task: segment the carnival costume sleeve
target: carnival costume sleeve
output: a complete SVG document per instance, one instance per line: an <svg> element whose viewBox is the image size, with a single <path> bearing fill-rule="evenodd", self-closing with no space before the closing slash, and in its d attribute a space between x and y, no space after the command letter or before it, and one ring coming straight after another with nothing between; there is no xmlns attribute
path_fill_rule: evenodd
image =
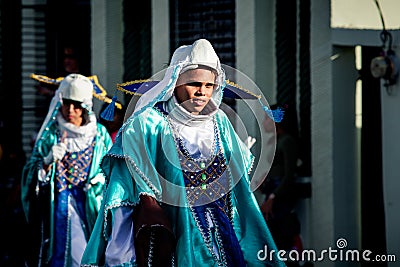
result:
<svg viewBox="0 0 400 267"><path fill-rule="evenodd" d="M137 261L138 248L134 246L134 235L140 232L139 225L133 225L133 217L137 223L139 210L144 205L151 203L151 207L159 211L157 202L160 198L162 190L159 175L164 172L162 162L167 160L163 154L157 148L161 146L161 137L164 132L165 123L160 115L153 110L132 120L126 127L123 135L119 135L107 156L103 159L102 168L107 177L107 188L102 209L97 220L95 228L83 257L82 265L95 266L107 264L111 266L122 264L129 266ZM160 225L171 233L169 224L165 218L155 218L152 222L141 221L142 230L146 229L147 224ZM172 232L169 237L173 238ZM164 212L160 211L162 217Z"/></svg>
<svg viewBox="0 0 400 267"><path fill-rule="evenodd" d="M105 181L105 176L101 170L100 165L103 158L112 146L113 145L112 140L105 127L99 123L97 123L98 129L96 139L96 145L94 149L90 172L87 187L87 195L86 204L87 218L89 225L89 232L92 232L100 208L103 197Z"/></svg>
<svg viewBox="0 0 400 267"><path fill-rule="evenodd" d="M37 141L37 144L34 148L31 156L23 168L21 184L21 195L22 205L27 221L29 222L37 217L38 208L41 208L36 206L38 204L36 201L40 192L39 182L38 179L39 175L43 176L43 171L44 166L43 161L44 157L48 155L51 150L52 146L57 143L57 135L54 133L56 132L55 125L52 125L43 137L43 139ZM50 172L46 175L50 178L53 174L52 170L52 166L50 166Z"/></svg>

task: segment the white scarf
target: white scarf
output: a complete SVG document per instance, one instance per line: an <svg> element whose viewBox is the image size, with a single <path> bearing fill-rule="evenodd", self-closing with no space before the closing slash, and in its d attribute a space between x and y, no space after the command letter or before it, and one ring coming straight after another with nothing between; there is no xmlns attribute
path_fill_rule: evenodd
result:
<svg viewBox="0 0 400 267"><path fill-rule="evenodd" d="M171 119L172 126L174 127L175 131L181 138L186 149L192 155L198 155L202 158L208 158L213 155L215 144L214 121L213 119L218 109L212 98L205 108L202 113L206 113L201 115L195 115L188 112L187 110L177 103L175 96L168 100L165 108Z"/></svg>
<svg viewBox="0 0 400 267"><path fill-rule="evenodd" d="M89 114L89 121L86 125L80 126L76 126L73 124L66 121L62 116L61 111L57 115L57 120L59 129L63 140L62 140L67 146L67 151L72 152L78 152L84 150L92 144L93 140L97 133L97 122L96 118L94 114Z"/></svg>
<svg viewBox="0 0 400 267"><path fill-rule="evenodd" d="M217 107L221 104L223 92L222 89L225 82L225 73L221 66L219 59L212 46L206 39L199 39L192 45L184 45L176 49L171 59L170 65L166 70L163 79L156 85L142 95L138 100L135 106L132 116L135 116L148 107L160 102L169 100L173 95L179 75L185 71L198 68L201 65L207 66L215 70L217 74L215 81L216 87L213 92L212 98ZM140 87L137 92L140 93Z"/></svg>

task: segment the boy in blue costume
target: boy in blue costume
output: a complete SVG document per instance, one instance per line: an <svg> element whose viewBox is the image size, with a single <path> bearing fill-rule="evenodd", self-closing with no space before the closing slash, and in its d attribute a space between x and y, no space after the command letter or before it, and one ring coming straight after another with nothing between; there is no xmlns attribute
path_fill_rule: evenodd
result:
<svg viewBox="0 0 400 267"><path fill-rule="evenodd" d="M103 157L112 146L112 140L105 127L98 123L92 110L93 84L87 77L79 74L70 74L62 80L51 102L48 113L37 137L31 157L24 167L22 177L22 202L24 210L32 235L29 239L32 248L31 257L28 261L28 266L79 266L82 255L94 225L101 202L105 178L100 169L100 163Z"/></svg>
<svg viewBox="0 0 400 267"><path fill-rule="evenodd" d="M174 53L170 65L161 81L142 95L137 102L132 114L123 125L111 150L102 162L102 168L107 177L107 187L99 216L82 260L82 266L285 266L275 255L267 260L258 257L258 252L267 246L269 250L277 250L250 187L250 174L254 159L248 148L239 138L225 113L219 108L222 98L225 76L218 57L208 40L200 39L192 45L179 47Z"/></svg>

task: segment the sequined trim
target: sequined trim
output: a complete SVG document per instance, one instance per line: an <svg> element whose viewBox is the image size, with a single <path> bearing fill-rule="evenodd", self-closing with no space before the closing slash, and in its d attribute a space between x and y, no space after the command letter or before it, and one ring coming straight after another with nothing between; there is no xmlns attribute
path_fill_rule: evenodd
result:
<svg viewBox="0 0 400 267"><path fill-rule="evenodd" d="M146 184L155 194L158 201L162 201L162 196L161 192L157 189L147 176L143 173L132 158L128 157L126 157L129 162L132 166L136 172L143 180ZM134 179L133 176L132 178Z"/></svg>
<svg viewBox="0 0 400 267"><path fill-rule="evenodd" d="M104 208L103 214L104 218L103 231L103 237L107 240L109 240L109 237L107 233L108 221L108 215L110 210L121 207L133 207L137 205L139 203L123 202L121 203L116 203L109 205Z"/></svg>
<svg viewBox="0 0 400 267"><path fill-rule="evenodd" d="M252 171L254 166L255 158L253 155L251 161L249 168L248 169L248 173L247 173L249 176Z"/></svg>
<svg viewBox="0 0 400 267"><path fill-rule="evenodd" d="M149 243L149 249L148 262L148 266L152 266L152 263L154 255L153 256L154 252L155 236L155 235L154 231L151 231Z"/></svg>
<svg viewBox="0 0 400 267"><path fill-rule="evenodd" d="M143 180L155 194L156 195L152 197L155 197L158 201L162 201L162 195L161 193L154 185L150 180L140 169L136 164L134 160L131 157L113 153L110 153L106 155L115 158L124 159L128 161L134 169L135 171ZM133 175L132 178L133 179L134 179Z"/></svg>
<svg viewBox="0 0 400 267"><path fill-rule="evenodd" d="M135 262L129 262L125 263L118 265L112 266L115 267L138 267L137 263ZM80 267L106 267L103 265L99 266L101 265L85 264L81 264Z"/></svg>
<svg viewBox="0 0 400 267"><path fill-rule="evenodd" d="M221 237L220 228L220 224L219 226L218 220L216 220L215 216L212 209L209 209L209 213L212 219L214 226L215 224L214 230L215 228L215 233L217 245L219 249L219 251L221 255L221 259L218 260L221 261L217 264L220 264L222 266L228 266L226 259L226 255L225 251Z"/></svg>
<svg viewBox="0 0 400 267"><path fill-rule="evenodd" d="M71 238L71 204L71 195L68 195L68 209L67 207L68 212L67 229L67 235L65 247L64 262L64 267L67 267L68 265L68 260L70 248Z"/></svg>
<svg viewBox="0 0 400 267"><path fill-rule="evenodd" d="M138 203L139 205L139 200L136 202L126 202L114 203L105 207L103 212L104 214L104 222L103 235L106 240L108 240L107 229L108 223L108 219L107 215L109 214L110 210L121 207L135 207ZM152 197L156 197L154 195L143 192L142 191L139 195L139 196L144 195Z"/></svg>
<svg viewBox="0 0 400 267"><path fill-rule="evenodd" d="M196 212L193 208L194 207L189 207L190 210L198 229L199 229L200 233L202 236L207 248L212 256L219 266L224 267L222 266L227 266L225 253L222 248L221 252L222 260L220 259L218 255L216 255L214 251L212 235L211 228L208 222L209 221L206 221L205 230L204 228L201 224ZM206 212L210 212L209 213L216 228L218 225L216 222L215 218L212 214L212 209L208 207ZM223 244L222 243L219 233L218 236L217 242L219 242L219 244Z"/></svg>

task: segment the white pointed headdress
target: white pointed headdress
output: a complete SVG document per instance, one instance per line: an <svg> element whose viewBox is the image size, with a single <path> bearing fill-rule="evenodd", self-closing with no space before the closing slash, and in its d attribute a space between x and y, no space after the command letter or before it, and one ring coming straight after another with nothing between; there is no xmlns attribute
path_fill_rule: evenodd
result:
<svg viewBox="0 0 400 267"><path fill-rule="evenodd" d="M197 68L200 66L206 66L216 71L216 82L217 86L214 90L212 98L218 107L222 100L222 87L225 80L225 75L220 63L219 59L210 42L205 39L199 39L191 45L185 45L176 49L171 59L170 64L165 73L164 78L153 87L144 93L137 102L132 116L135 116L148 107L153 105L160 101L165 101L172 97L174 89L175 89L177 80L180 74L188 70Z"/></svg>
<svg viewBox="0 0 400 267"><path fill-rule="evenodd" d="M56 119L56 116L62 104L62 99L70 99L75 101L82 102L82 107L88 110L89 114L92 112L92 108L93 104L92 100L93 84L87 77L80 74L71 74L62 79L52 99L50 104L48 113L41 127L37 136L36 143L41 139L44 133L48 128L49 124Z"/></svg>

